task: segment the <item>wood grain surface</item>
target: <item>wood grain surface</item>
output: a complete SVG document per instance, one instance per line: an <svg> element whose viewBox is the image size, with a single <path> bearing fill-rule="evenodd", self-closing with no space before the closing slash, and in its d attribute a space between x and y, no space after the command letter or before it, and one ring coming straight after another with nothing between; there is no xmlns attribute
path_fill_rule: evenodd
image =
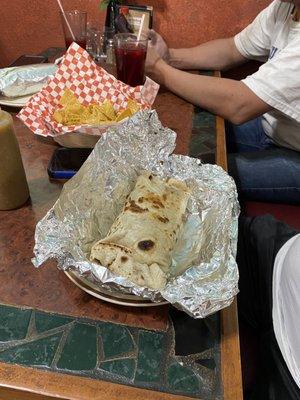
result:
<svg viewBox="0 0 300 400"><path fill-rule="evenodd" d="M49 400L54 398L75 400L174 400L185 400L190 399L187 397L174 395L122 385L101 381L94 380L87 378L39 370L8 364L0 363L0 375L1 379L0 396L0 400Z"/></svg>
<svg viewBox="0 0 300 400"><path fill-rule="evenodd" d="M243 400L241 365L239 335L237 309L236 299L231 306L221 311L221 366L224 395L224 400ZM216 154L216 163L227 171L227 161L226 140L224 119L220 117L217 117L216 124L216 141L217 145ZM215 77L220 77L220 72L215 72Z"/></svg>

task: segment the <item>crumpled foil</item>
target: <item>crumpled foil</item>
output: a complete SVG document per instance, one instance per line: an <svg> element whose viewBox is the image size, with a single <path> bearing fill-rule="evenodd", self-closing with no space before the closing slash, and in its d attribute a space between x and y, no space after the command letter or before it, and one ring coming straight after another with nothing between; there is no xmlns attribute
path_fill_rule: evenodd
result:
<svg viewBox="0 0 300 400"><path fill-rule="evenodd" d="M195 318L203 318L229 305L238 291L238 271L235 259L237 239L239 207L236 189L233 179L221 168L215 165L202 164L200 160L185 156L172 154L175 148L176 135L172 130L162 127L156 112L147 110L139 112L122 125L109 129L100 139L92 153L76 175L66 183L59 198L53 207L37 225L36 232L33 264L38 267L49 258L57 259L59 267L65 270L74 270L86 279L114 292L132 293L155 302L166 300ZM106 236L113 222L120 212L140 173L147 170L163 178L173 177L186 182L191 191L191 196L187 206L186 217L173 253L168 283L162 291L157 291L136 285L122 277L118 277L106 268L89 261L90 251L93 244Z"/></svg>
<svg viewBox="0 0 300 400"><path fill-rule="evenodd" d="M15 67L12 67L0 69L0 95L13 98L32 94L40 91L42 87L46 84L50 76L54 75L58 67L54 64L46 63L44 64L38 64Z"/></svg>

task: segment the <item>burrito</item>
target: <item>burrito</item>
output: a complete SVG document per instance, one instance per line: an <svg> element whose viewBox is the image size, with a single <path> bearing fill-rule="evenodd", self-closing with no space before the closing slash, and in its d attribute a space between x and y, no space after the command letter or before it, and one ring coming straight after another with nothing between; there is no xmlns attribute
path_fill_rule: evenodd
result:
<svg viewBox="0 0 300 400"><path fill-rule="evenodd" d="M171 264L173 250L183 223L189 195L188 187L184 182L174 179L163 180L148 171L138 177L135 187L128 197L120 215L115 220L107 236L93 245L91 251L91 261L98 263L108 268L117 275L124 277L137 285L157 290L163 289L166 283Z"/></svg>
<svg viewBox="0 0 300 400"><path fill-rule="evenodd" d="M0 69L0 95L12 98L29 95L39 92L48 81L50 77L54 75L58 67L54 64L46 63L44 64L37 64L14 67L11 67Z"/></svg>

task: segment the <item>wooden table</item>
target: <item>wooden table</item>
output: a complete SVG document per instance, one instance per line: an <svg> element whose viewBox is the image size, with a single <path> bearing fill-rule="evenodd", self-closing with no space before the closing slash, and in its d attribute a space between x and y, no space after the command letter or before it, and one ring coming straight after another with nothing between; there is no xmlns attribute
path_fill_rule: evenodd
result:
<svg viewBox="0 0 300 400"><path fill-rule="evenodd" d="M0 398L17 400L58 398L63 399L91 399L112 400L117 399L128 400L144 398L150 400L188 399L192 397L149 390L152 386L136 387L103 380L98 376L92 377L86 373L73 372L65 369L64 373L47 371L57 360L45 365L46 355L38 355L44 363L41 368L32 368L24 364L24 357L28 360L31 356L28 346L35 335L42 339L32 348L33 353L38 351L48 337L41 333L45 328L55 337L55 333L60 332L60 325L65 327L57 341L56 353L62 345L72 346L71 329L75 336L75 327L89 327L90 332L104 321L113 323L106 326L113 327L115 323L127 327L133 335L141 328L145 334L151 330L159 338L160 332L169 332L169 307L157 307L150 309L135 309L121 307L99 301L85 294L72 284L53 262L47 262L45 266L38 270L34 269L30 261L32 254L34 229L37 222L55 202L61 190L61 184L50 182L46 170L49 159L56 145L48 140L42 140L34 136L19 120L15 119L16 132L20 145L31 193L31 201L20 209L8 212L0 212L0 303L4 305L0 310L0 341L3 334L7 341L0 343ZM236 303L231 306L221 312L221 368L223 400L242 400L242 388ZM187 155L191 138L194 109L192 105L166 91L161 91L154 105L163 124L175 130L178 134L176 152ZM216 162L226 170L226 151L224 129L224 121L220 118L216 118ZM11 348L25 342L21 347L21 355L15 351L12 356ZM6 332L1 332L1 321L5 324ZM9 314L7 305L15 306ZM91 340L87 340L85 344L88 350ZM70 352L69 355L76 364L76 360ZM90 361L82 354L85 363Z"/></svg>

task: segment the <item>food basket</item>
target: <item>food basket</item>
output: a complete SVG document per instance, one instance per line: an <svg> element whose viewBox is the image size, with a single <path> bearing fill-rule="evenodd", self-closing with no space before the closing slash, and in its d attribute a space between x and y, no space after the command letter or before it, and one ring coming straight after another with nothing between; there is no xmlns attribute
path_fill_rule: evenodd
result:
<svg viewBox="0 0 300 400"><path fill-rule="evenodd" d="M55 111L59 108L61 99L66 90L70 90L84 107L94 103L102 104L106 101L111 102L116 112L126 109L129 102L135 102L141 110L150 109L158 92L159 85L147 77L144 86L131 87L118 80L94 62L87 52L74 42L68 49L55 74L48 82L41 91L32 97L23 109L17 115L34 134L46 137L50 136L61 145L67 147L93 147L105 131L113 125L118 126L125 121L98 125L72 125L66 126L56 121L53 116Z"/></svg>

